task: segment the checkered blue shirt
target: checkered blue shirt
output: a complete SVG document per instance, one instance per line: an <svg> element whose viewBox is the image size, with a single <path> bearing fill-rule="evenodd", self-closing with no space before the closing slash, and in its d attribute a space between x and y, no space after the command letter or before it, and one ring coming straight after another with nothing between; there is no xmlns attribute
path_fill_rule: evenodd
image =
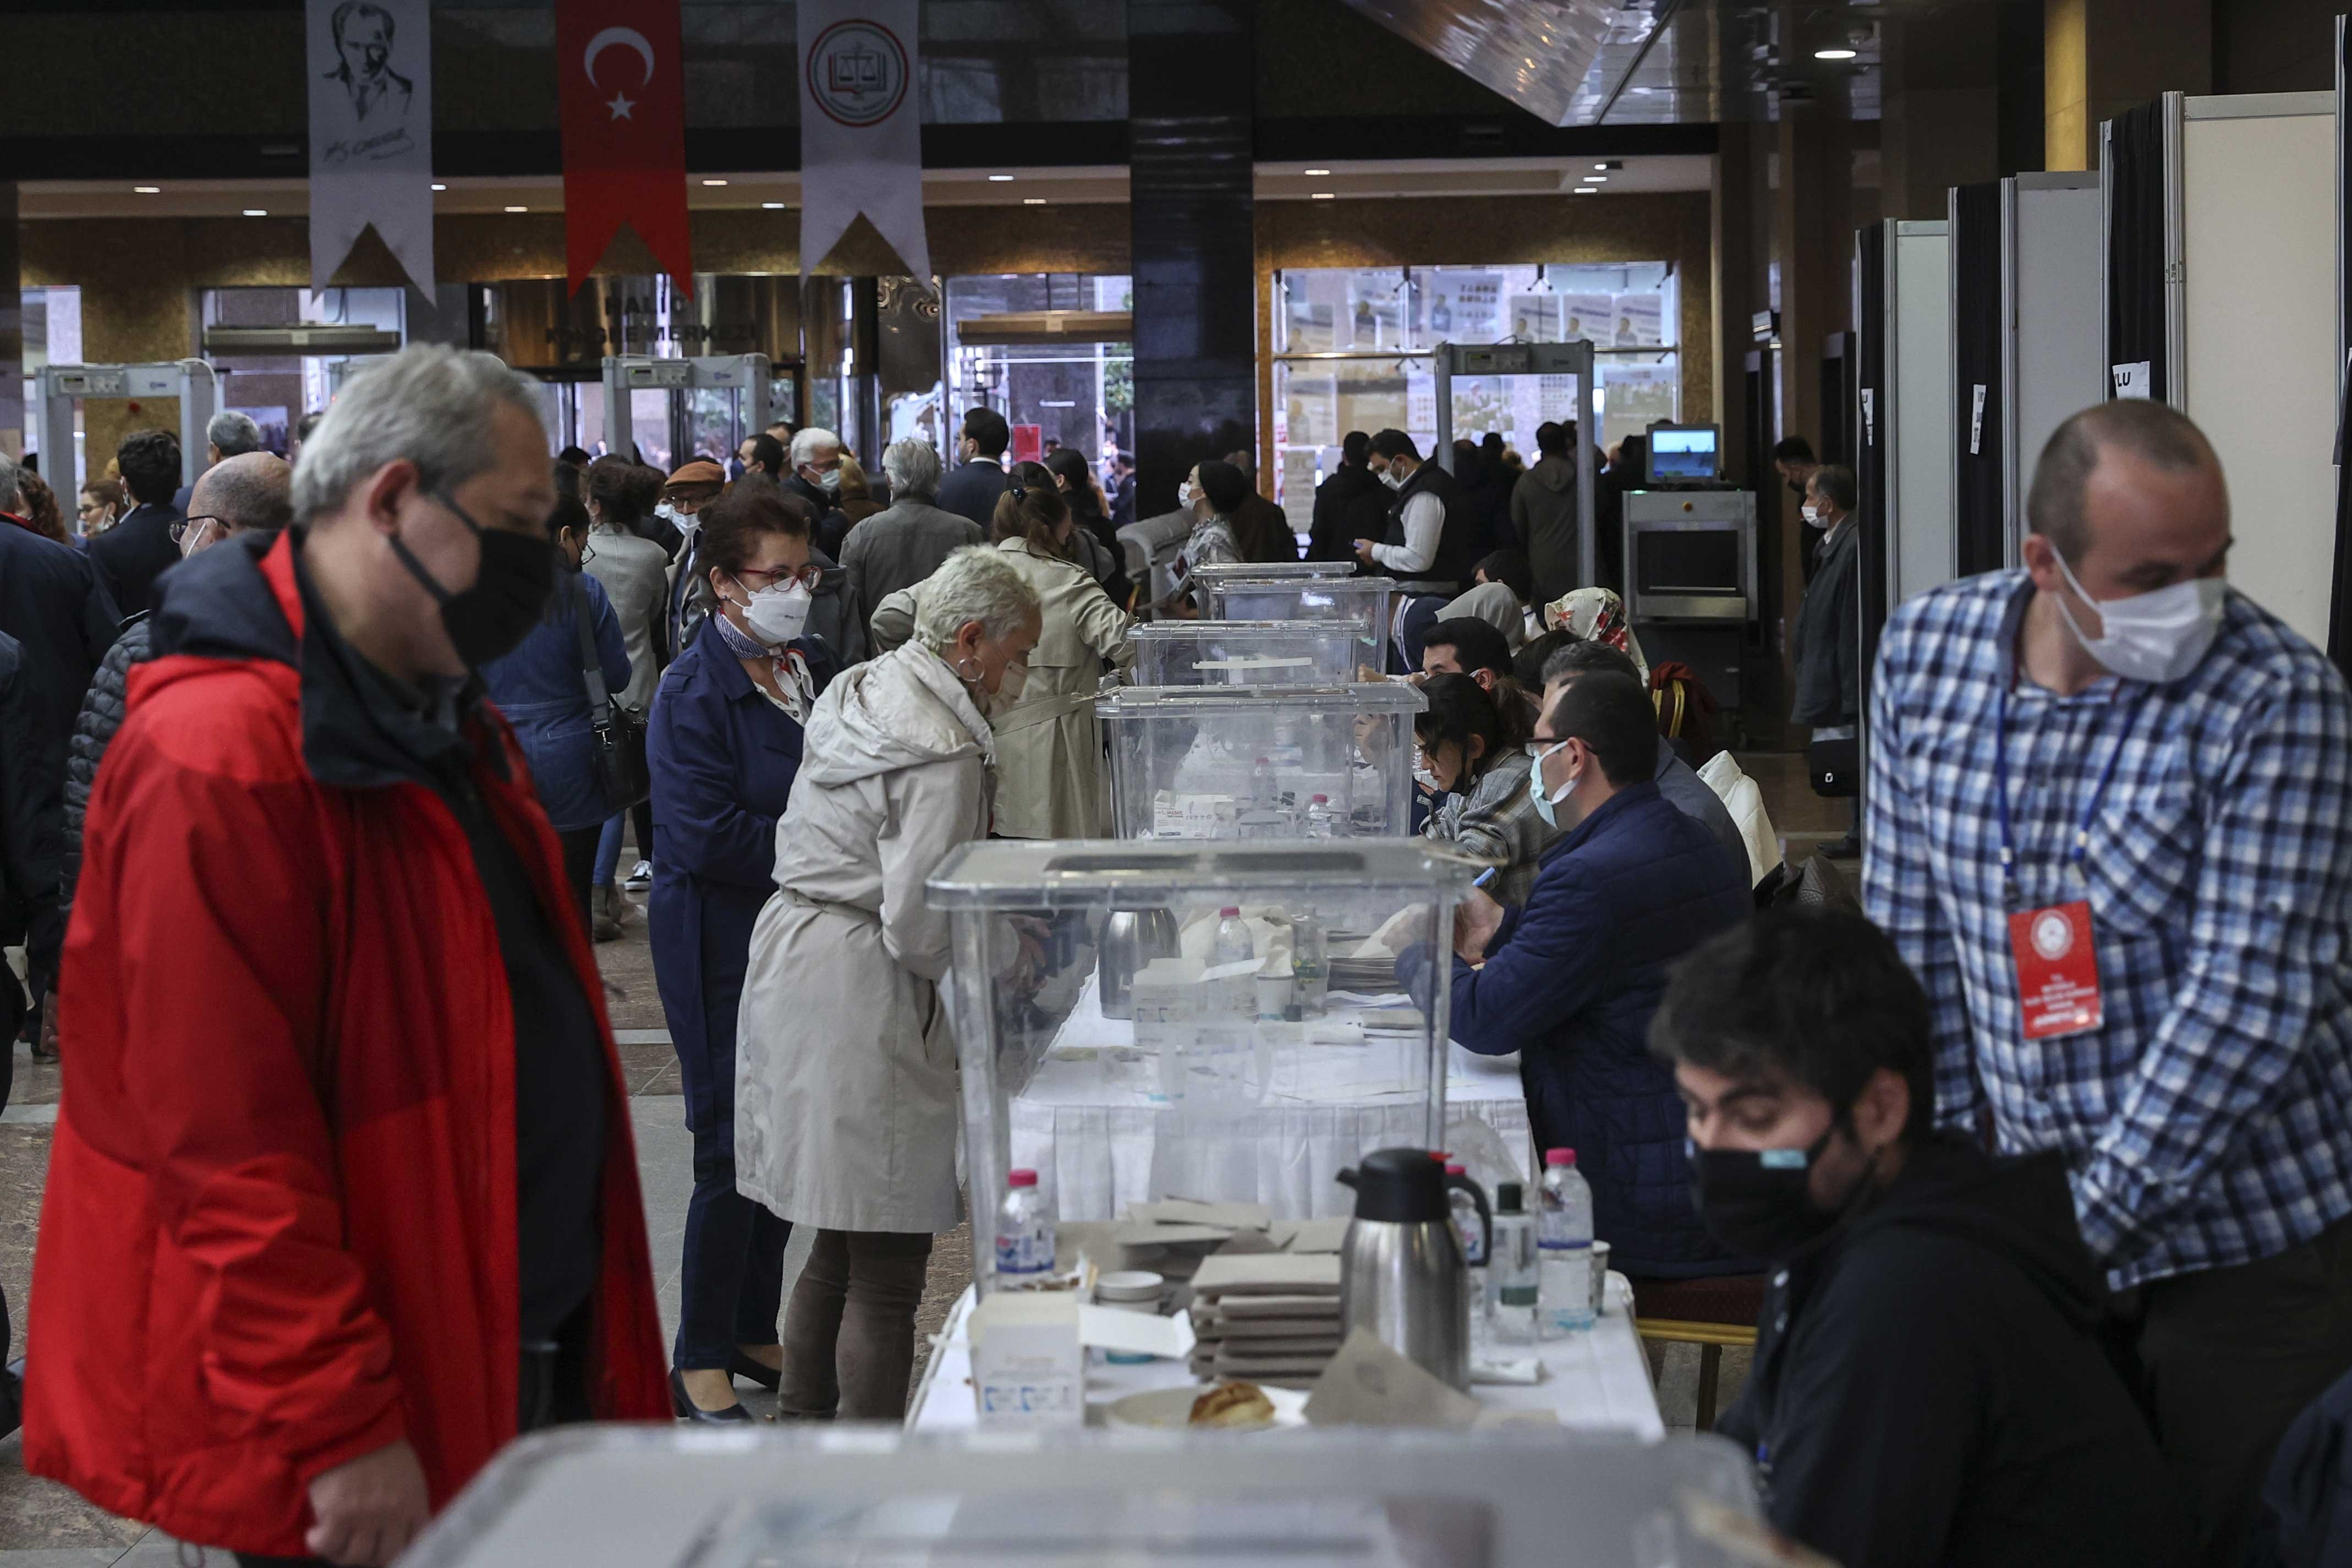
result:
<svg viewBox="0 0 2352 1568"><path fill-rule="evenodd" d="M1895 615L1881 645L1873 694L1865 875L1866 906L1924 983L1934 1014L1938 1121L1969 1127L1988 1107L2004 1152L2057 1147L2067 1156L2083 1236L2116 1288L2182 1272L2243 1264L2305 1241L2352 1208L2352 691L2321 653L2234 590L2216 645L2192 674L2163 687L2106 677L2071 699L2018 683L2009 694L2006 742L2019 902L2006 897L2000 860L1994 732L1999 691L2014 681L2016 632L2033 591L2022 572L1979 575L1913 598ZM2007 914L2085 897L2092 909L2105 1021L2095 1032L2024 1042ZM2113 756L2119 764L2092 821L2080 869L2069 853L2097 780Z"/></svg>

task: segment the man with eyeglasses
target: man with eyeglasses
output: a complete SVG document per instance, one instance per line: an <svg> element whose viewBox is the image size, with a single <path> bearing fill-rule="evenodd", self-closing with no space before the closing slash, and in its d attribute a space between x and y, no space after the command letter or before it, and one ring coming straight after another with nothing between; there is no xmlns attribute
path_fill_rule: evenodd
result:
<svg viewBox="0 0 2352 1568"><path fill-rule="evenodd" d="M1646 1037L1673 960L1752 913L1746 862L1661 795L1654 782L1655 720L1646 691L1633 678L1602 670L1582 676L1556 696L1536 728L1528 784L1538 813L1561 831L1544 857L1525 908L1508 910L1476 890L1456 910L1454 951L1444 971L1425 933L1390 932L1400 981L1426 1009L1439 983L1450 984L1453 1039L1478 1055L1520 1054L1522 1081L1538 1148L1572 1147L1592 1186L1596 1237L1610 1244L1612 1266L1635 1278L1685 1279L1737 1272L1742 1267L1708 1236L1691 1203L1685 1113L1671 1070L1649 1053Z"/></svg>
<svg viewBox="0 0 2352 1568"><path fill-rule="evenodd" d="M388 1563L507 1441L553 1421L666 1419L669 1408L626 1101L591 949L512 729L481 700L478 668L513 647L542 616L558 569L546 525L556 498L534 389L489 355L416 344L353 377L302 451L288 530L203 549L164 576L153 621L154 658L131 675L125 719L89 798L81 875L61 970L65 1099L53 1140L28 1337L41 1347L26 1377L26 1467L184 1539L255 1559Z"/></svg>

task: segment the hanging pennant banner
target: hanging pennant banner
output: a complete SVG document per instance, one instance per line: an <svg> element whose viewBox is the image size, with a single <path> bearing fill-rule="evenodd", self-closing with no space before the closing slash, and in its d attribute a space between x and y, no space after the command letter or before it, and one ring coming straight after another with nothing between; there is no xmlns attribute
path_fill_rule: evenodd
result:
<svg viewBox="0 0 2352 1568"><path fill-rule="evenodd" d="M922 202L917 0L798 0L802 194L801 268L803 277L827 256L861 213L896 253L908 273L929 289L930 277Z"/></svg>
<svg viewBox="0 0 2352 1568"><path fill-rule="evenodd" d="M557 0L556 55L560 84L568 275L574 292L591 273L625 222L630 225L681 290L692 296L692 274L685 163L679 0Z"/></svg>
<svg viewBox="0 0 2352 1568"><path fill-rule="evenodd" d="M310 209L312 289L325 289L365 228L372 226L418 289L430 296L434 289L433 245L431 61L428 0L308 0Z"/></svg>

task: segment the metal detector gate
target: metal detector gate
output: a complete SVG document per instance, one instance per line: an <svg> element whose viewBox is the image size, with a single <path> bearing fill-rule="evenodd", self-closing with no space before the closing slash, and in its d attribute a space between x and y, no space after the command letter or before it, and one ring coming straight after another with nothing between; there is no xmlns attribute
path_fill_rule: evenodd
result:
<svg viewBox="0 0 2352 1568"><path fill-rule="evenodd" d="M683 394L699 391L733 392L734 413L730 438L718 458L723 465L746 436L762 432L770 423L771 360L763 354L677 358L608 355L603 362L606 450L625 457L635 448L631 395L646 390L667 393L673 468L698 454Z"/></svg>
<svg viewBox="0 0 2352 1568"><path fill-rule="evenodd" d="M1434 395L1439 430L1437 462L1450 474L1454 468L1454 442L1459 436L1483 434L1465 430L1457 424L1454 384L1456 378L1572 377L1574 388L1535 388L1532 399L1510 398L1511 411L1486 427L1500 426L1533 466L1536 426L1549 420L1573 422L1577 434L1571 444L1578 479L1578 576L1580 586L1597 582L1593 452L1597 433L1594 405L1594 346L1588 341L1563 343L1439 344L1433 355Z"/></svg>
<svg viewBox="0 0 2352 1568"><path fill-rule="evenodd" d="M84 479L75 443L75 405L78 400L173 397L179 400L183 484L192 484L205 465L208 424L220 406L218 372L205 360L192 358L174 362L107 365L46 365L38 370L32 409L34 449L39 453L52 488L69 497Z"/></svg>

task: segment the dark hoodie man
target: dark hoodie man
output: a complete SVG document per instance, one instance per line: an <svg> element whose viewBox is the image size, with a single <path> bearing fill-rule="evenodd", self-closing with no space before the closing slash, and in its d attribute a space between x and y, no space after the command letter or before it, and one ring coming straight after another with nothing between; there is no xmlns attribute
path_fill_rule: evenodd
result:
<svg viewBox="0 0 2352 1568"><path fill-rule="evenodd" d="M1573 457L1574 426L1547 421L1536 432L1539 460L1517 479L1509 497L1510 520L1533 570L1534 605L1549 604L1582 584L1578 562L1579 518L1576 465Z"/></svg>
<svg viewBox="0 0 2352 1568"><path fill-rule="evenodd" d="M1932 1129L1930 1027L1927 997L1886 936L1861 917L1832 909L1786 908L1733 928L1695 951L1671 979L1651 1032L1652 1048L1674 1064L1694 1144L1694 1194L1707 1229L1730 1251L1772 1261L1751 1378L1717 1429L1752 1454L1772 1524L1849 1568L1990 1565L2139 1568L2186 1562L2190 1543L2153 1438L2095 1337L2105 1289L2076 1230L2063 1163L2055 1152L2002 1160Z"/></svg>

